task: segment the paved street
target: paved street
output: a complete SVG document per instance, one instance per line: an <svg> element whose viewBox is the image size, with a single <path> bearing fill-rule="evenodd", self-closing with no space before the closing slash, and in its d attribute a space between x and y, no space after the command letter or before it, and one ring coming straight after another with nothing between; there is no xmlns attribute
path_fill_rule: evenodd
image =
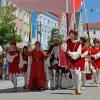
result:
<svg viewBox="0 0 100 100"><path fill-rule="evenodd" d="M73 89L69 89L57 90L54 91L48 90L40 92L41 91L31 91L31 92L27 90L24 91L21 87L23 86L23 78L18 78L18 92L16 93L12 93L11 91L12 85L10 81L0 81L0 100L99 100L100 96L100 87L93 87L92 81L88 81L87 83L87 87L86 90L82 90L83 94L79 96L74 95L73 93Z"/></svg>

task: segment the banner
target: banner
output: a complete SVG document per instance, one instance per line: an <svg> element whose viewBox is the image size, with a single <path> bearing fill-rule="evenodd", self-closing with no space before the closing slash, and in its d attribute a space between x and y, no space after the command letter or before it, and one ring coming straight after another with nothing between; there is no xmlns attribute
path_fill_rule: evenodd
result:
<svg viewBox="0 0 100 100"><path fill-rule="evenodd" d="M78 12L79 9L81 5L83 0L72 0L72 4L74 12Z"/></svg>
<svg viewBox="0 0 100 100"><path fill-rule="evenodd" d="M37 22L36 19L37 21L37 16L36 12L32 12L32 38L35 38L36 36L36 30Z"/></svg>

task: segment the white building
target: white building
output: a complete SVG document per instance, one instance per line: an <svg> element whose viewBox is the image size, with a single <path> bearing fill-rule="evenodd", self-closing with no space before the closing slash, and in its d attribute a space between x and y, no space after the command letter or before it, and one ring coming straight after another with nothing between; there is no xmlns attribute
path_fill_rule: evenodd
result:
<svg viewBox="0 0 100 100"><path fill-rule="evenodd" d="M23 40L23 46L25 43L25 46L28 42L29 37L28 39L30 30L29 19L29 12L21 9L17 7L16 6L16 5L11 2L11 0L3 0L3 6L4 6L8 5L13 4L13 6L14 6L17 8L16 12L12 13L16 16L15 24L16 22L15 27L15 29L17 34L21 35L21 36Z"/></svg>
<svg viewBox="0 0 100 100"><path fill-rule="evenodd" d="M60 34L63 34L65 38L67 35L67 27L66 22L67 24L66 19L66 15L67 14L63 13L61 19L60 32Z"/></svg>
<svg viewBox="0 0 100 100"><path fill-rule="evenodd" d="M39 30L40 27L42 29L40 29L41 31L41 35L42 33L41 37L41 41L42 47L43 49L47 49L48 45L47 43L49 38L51 37L51 32L52 28L58 28L58 17L50 13L44 13L39 15L38 15L37 19L38 25L39 28L37 29ZM40 26L40 25L41 25L42 26Z"/></svg>
<svg viewBox="0 0 100 100"><path fill-rule="evenodd" d="M41 33L40 37L37 31L36 33L36 37L32 38L32 40L33 42L37 40L38 37L38 41L39 40L41 36L41 44L43 48L43 49L47 49L48 45L47 43L49 38L50 38L51 34L52 27L53 28L58 28L58 17L52 13L41 13L43 14L38 14L37 17L37 23L35 22L31 22L31 24L35 24L34 25L37 24L36 28L36 30L38 29ZM21 35L23 39L23 44L27 44L29 40L30 27L30 12L28 11L26 11L17 7L17 9L15 13L16 17L16 23L15 27L16 33ZM4 0L4 5L8 5L12 3L10 0ZM31 27L33 30L33 26ZM12 4L15 6L17 5ZM38 28L40 27L41 29Z"/></svg>
<svg viewBox="0 0 100 100"><path fill-rule="evenodd" d="M99 40L100 40L100 22L96 22L98 23L88 24L89 30L89 35L91 39L91 42L93 42L93 39L96 38ZM84 33L86 37L87 35L87 31L85 23L83 26L84 26Z"/></svg>

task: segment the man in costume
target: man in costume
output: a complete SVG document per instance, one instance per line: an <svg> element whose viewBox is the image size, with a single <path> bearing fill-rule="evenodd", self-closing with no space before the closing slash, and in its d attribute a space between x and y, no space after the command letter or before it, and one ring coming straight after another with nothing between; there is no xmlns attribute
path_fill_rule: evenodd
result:
<svg viewBox="0 0 100 100"><path fill-rule="evenodd" d="M17 75L19 72L19 63L20 57L20 53L17 49L15 40L14 42L13 40L10 44L11 48L11 50L7 52L8 68L8 71L9 77L13 84L14 88L13 87L13 92L16 92L17 90Z"/></svg>
<svg viewBox="0 0 100 100"><path fill-rule="evenodd" d="M81 83L81 72L80 68L81 66L80 65L80 61L79 60L81 57L81 49L82 49L80 41L78 40L77 39L78 32L74 30L70 29L70 37L66 42L66 46L63 46L65 43L62 45L62 49L65 51L66 51L67 65L71 71L72 75L72 78L75 89L75 92L77 95L81 94L81 89L80 91ZM64 48L65 47L67 48Z"/></svg>
<svg viewBox="0 0 100 100"><path fill-rule="evenodd" d="M94 82L94 86L99 86L98 80L100 67L100 41L99 40L95 38L94 41L94 47L91 48L91 57L92 61L91 65L94 66L92 68L93 78Z"/></svg>
<svg viewBox="0 0 100 100"><path fill-rule="evenodd" d="M52 75L52 83L51 81L52 87L51 85L52 89L55 89L63 87L61 86L62 76L62 70L66 69L64 68L67 67L66 61L66 57L65 53L61 48L61 44L59 40L60 37L59 32L60 31L56 30L53 32L52 33L53 44L49 47L48 54L50 54L50 60Z"/></svg>
<svg viewBox="0 0 100 100"><path fill-rule="evenodd" d="M81 63L80 64L82 75L82 89L85 89L86 75L87 72L88 74L90 70L89 69L89 46L85 43L87 42L85 37L81 37L80 39L82 46L82 52L80 60Z"/></svg>

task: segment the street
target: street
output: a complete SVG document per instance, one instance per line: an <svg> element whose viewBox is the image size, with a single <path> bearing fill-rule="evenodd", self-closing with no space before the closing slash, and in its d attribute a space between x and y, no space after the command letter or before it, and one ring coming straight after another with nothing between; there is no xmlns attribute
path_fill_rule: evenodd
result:
<svg viewBox="0 0 100 100"><path fill-rule="evenodd" d="M87 81L86 88L86 90L82 90L82 95L77 95L73 94L73 90L72 88L68 89L57 90L53 91L52 90L40 91L35 91L23 90L22 85L23 87L23 79L24 78L20 77L18 79L18 91L16 93L12 93L11 90L12 86L13 86L11 82L9 81L0 81L0 100L99 100L100 96L100 87L93 87L93 81L91 80L92 81Z"/></svg>
<svg viewBox="0 0 100 100"><path fill-rule="evenodd" d="M100 86L96 87L98 85L100 85L100 26L100 0L0 0L0 100L100 100ZM85 84L87 89L83 90L81 89ZM33 89L39 89L37 90L29 91ZM45 90L46 87L51 89ZM54 89L58 87L62 89ZM86 80L91 78L89 79L94 78L91 80ZM99 78L99 84L97 83ZM83 82L81 85L81 81ZM23 89L28 88L29 89ZM92 73L92 77L91 76Z"/></svg>

